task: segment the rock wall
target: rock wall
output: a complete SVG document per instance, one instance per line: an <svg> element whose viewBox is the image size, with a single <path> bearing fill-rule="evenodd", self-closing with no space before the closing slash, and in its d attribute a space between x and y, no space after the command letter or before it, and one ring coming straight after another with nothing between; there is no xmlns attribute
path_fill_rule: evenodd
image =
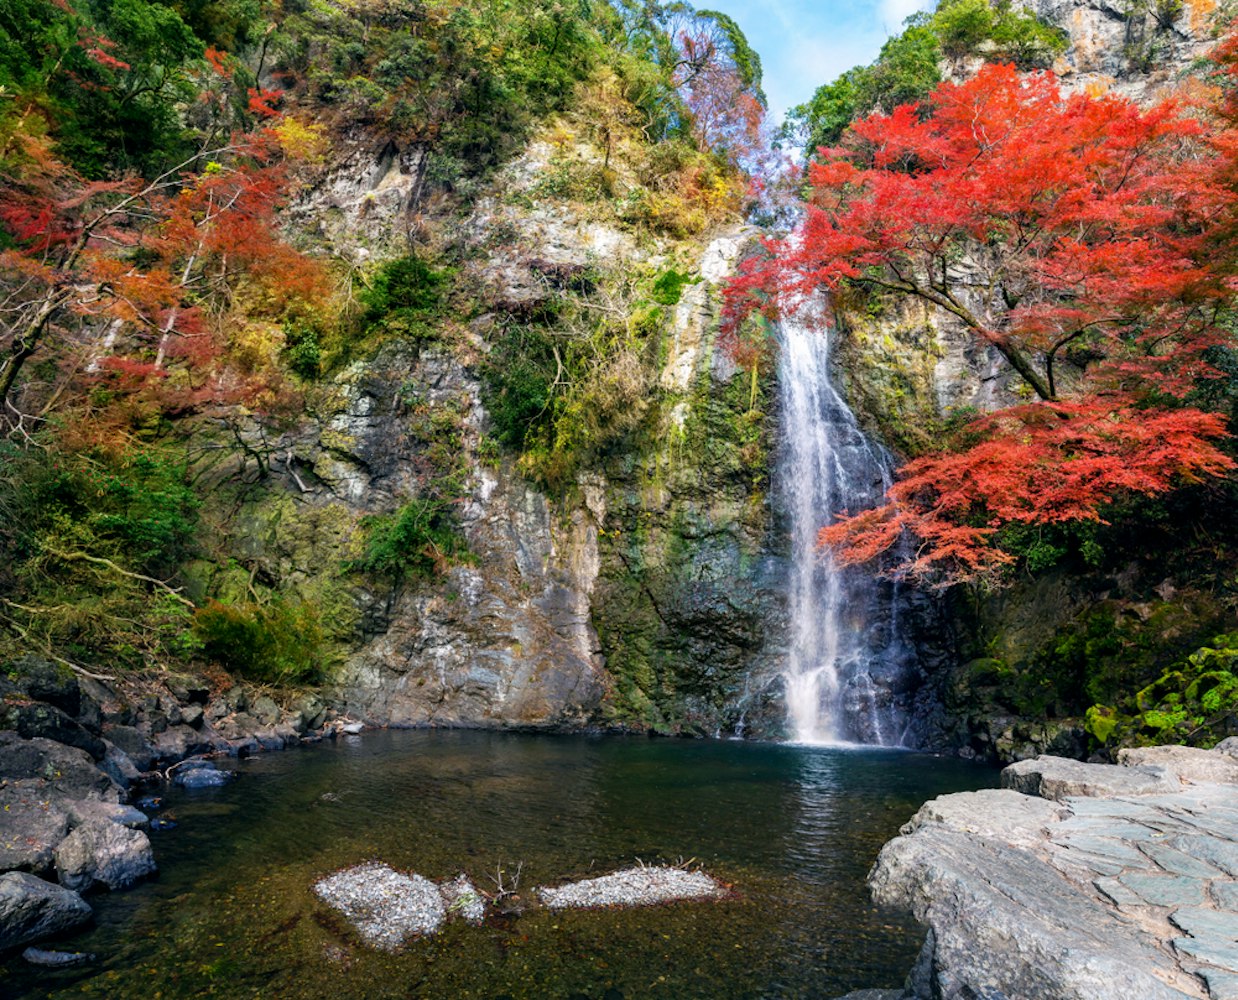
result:
<svg viewBox="0 0 1238 1000"><path fill-rule="evenodd" d="M475 291L476 316L453 318L453 332L432 345L392 340L309 392L305 415L286 427L239 413L222 422L193 465L198 487L211 493L219 549L190 568L193 597L244 601L258 586L313 601L329 622L340 656L333 702L340 710L375 723L553 728L600 725L709 733L776 726L781 714L766 688L780 638L781 565L763 464L774 417L762 404L768 385L737 369L717 343L719 290L748 236L739 228L697 240L649 237L566 199L537 195L557 149L539 139L504 170L465 220L435 219L439 237L457 248L460 283ZM653 392L637 432L587 467L560 496L538 489L491 439L479 380L499 313L535 313L554 293L554 276L600 270L647 272L672 265L688 274L678 303L665 310ZM330 241L335 253L358 263L403 251L420 182L418 153L356 135L343 147L338 164L304 195L293 212L297 225ZM423 494L426 453L445 444L460 455L467 483L456 513L470 552L437 579L381 586L347 570L363 550L367 522Z"/></svg>

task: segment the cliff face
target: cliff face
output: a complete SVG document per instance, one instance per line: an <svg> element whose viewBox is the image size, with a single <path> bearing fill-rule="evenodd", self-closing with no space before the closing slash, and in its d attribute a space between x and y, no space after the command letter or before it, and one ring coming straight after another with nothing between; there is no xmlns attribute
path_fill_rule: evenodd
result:
<svg viewBox="0 0 1238 1000"><path fill-rule="evenodd" d="M446 318L449 332L430 344L396 338L362 355L309 393L305 415L283 428L242 415L216 431L219 448L206 450L194 469L200 487L211 487L220 550L193 566L196 595L243 601L256 584L313 601L331 622L339 654L334 700L343 710L376 723L537 727L604 725L709 733L777 726L780 715L763 692L781 636L781 564L766 487L771 417L766 401L768 372L740 370L717 343L719 292L747 236L738 227L697 237L653 236L575 198L546 196L547 176L591 165L600 154L587 142L564 143L561 128L542 133L496 177L465 219L411 217L421 182L421 155L358 133L339 148L337 161L293 208L294 224L358 267L405 252L410 230L432 228L455 255L457 285L469 289L471 312ZM566 482L540 487L519 455L497 444L483 398L486 367L513 317L532 324L570 297L601 313L636 309L610 293L627 275L673 274L678 288L652 314L657 324L636 362L645 390L623 433L583 461ZM354 570L372 523L427 493L427 455L442 465L446 453L462 485L451 506L468 549L431 579L373 580ZM579 331L558 330L564 348Z"/></svg>

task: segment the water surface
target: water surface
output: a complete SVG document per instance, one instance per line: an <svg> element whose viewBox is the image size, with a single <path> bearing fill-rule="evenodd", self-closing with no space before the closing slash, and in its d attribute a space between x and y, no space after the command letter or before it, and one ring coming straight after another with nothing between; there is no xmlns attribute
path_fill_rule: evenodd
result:
<svg viewBox="0 0 1238 1000"><path fill-rule="evenodd" d="M898 986L915 957L920 937L911 924L871 905L863 880L880 847L924 800L937 794L996 785L996 771L963 762L904 752L733 742L524 735L457 731L391 731L240 761L240 780L220 790L168 792L164 808L181 823L176 830L152 833L161 877L131 891L92 897L98 921L92 929L55 945L98 953L100 963L85 970L36 971L13 959L0 973L0 995L22 998L440 998L829 998L863 986ZM374 858L437 880L464 871L489 891L495 870L522 867L519 891L629 865L637 859L697 862L736 889L731 899L625 911L535 912L493 919L482 928L457 925L394 956L366 951L309 891L313 881L343 866Z"/></svg>

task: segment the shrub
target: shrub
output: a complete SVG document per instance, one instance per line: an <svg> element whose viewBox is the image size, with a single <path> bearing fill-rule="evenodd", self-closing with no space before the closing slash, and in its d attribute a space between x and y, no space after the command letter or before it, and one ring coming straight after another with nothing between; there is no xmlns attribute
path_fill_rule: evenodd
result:
<svg viewBox="0 0 1238 1000"><path fill-rule="evenodd" d="M351 564L352 568L399 586L408 576L428 578L443 572L451 561L468 553L467 541L461 532L450 501L438 498L420 497L409 501L394 514L372 516L363 523L368 531L365 553Z"/></svg>
<svg viewBox="0 0 1238 1000"><path fill-rule="evenodd" d="M325 638L317 609L307 602L280 598L267 604L247 603L231 605L212 600L208 605L195 613L193 629L202 642L205 653L229 670L252 680L280 684L318 684L326 675Z"/></svg>

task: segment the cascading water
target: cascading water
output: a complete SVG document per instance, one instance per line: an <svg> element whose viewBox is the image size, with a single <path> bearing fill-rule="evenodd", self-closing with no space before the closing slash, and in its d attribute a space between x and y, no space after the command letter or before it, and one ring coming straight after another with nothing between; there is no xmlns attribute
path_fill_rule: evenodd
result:
<svg viewBox="0 0 1238 1000"><path fill-rule="evenodd" d="M885 745L902 743L904 726L894 690L914 657L900 627L897 588L865 568L842 568L816 543L819 530L843 511L854 512L877 504L890 482L891 464L887 453L864 436L853 414L830 381L830 332L818 305L804 305L785 316L780 325L780 386L784 431L778 474L792 529L792 567L789 593L790 647L784 673L787 714L792 739L806 743L855 743Z"/></svg>

